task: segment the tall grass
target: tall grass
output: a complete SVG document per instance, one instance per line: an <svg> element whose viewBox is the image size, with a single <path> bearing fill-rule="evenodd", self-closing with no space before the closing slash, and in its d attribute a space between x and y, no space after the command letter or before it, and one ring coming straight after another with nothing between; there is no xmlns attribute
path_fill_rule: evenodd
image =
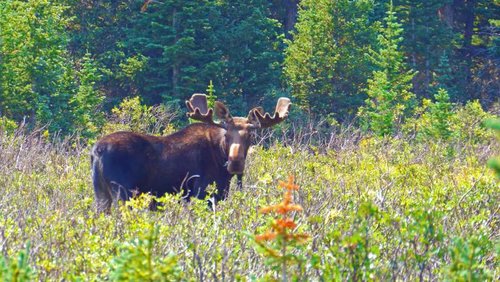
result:
<svg viewBox="0 0 500 282"><path fill-rule="evenodd" d="M499 212L500 188L493 172L485 166L487 159L499 153L498 146L488 140L477 142L459 142L420 141L399 137L382 139L367 137L353 128L321 132L293 130L289 127L260 139L249 158L242 189L233 188L227 199L210 211L205 201L196 200L186 203L176 195L169 195L161 199L164 208L156 213L148 210L149 196L143 195L106 215L96 213L91 183L88 147L69 139L55 141L39 132L29 134L19 130L14 134L0 133L0 251L7 266L27 250L27 264L35 280L133 280L138 277L173 277L178 280L225 281L277 278L272 266L265 263L249 233L262 235L266 230L267 216L257 213L260 208L280 201L283 192L276 189L278 182L293 174L301 189L295 192L294 201L304 209L293 217L297 230L311 236L301 250L304 260L295 278L299 280L474 280L493 280L499 277ZM126 271L127 266L137 271Z"/></svg>

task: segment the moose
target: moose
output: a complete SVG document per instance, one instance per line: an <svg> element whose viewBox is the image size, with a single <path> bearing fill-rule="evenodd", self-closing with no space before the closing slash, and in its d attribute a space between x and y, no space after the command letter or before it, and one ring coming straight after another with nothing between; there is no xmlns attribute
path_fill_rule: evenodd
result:
<svg viewBox="0 0 500 282"><path fill-rule="evenodd" d="M201 122L191 124L179 131L167 136L154 136L131 132L116 132L103 137L92 147L91 154L92 177L96 203L98 211L109 211L114 200L127 200L137 193L150 193L155 196L160 197L167 193L175 194L182 191L186 198L194 197L205 199L207 186L215 182L216 190L214 197L216 202L226 198L232 177L237 175L240 188L248 150L251 144L252 131L262 128L270 127L281 122L287 118L291 103L289 99L284 97L279 98L273 115L264 112L261 106L250 110L247 117L232 117L228 109L223 103L216 101L213 109L209 108L206 94L194 94L186 103L188 117ZM214 111L218 121L213 120Z"/></svg>

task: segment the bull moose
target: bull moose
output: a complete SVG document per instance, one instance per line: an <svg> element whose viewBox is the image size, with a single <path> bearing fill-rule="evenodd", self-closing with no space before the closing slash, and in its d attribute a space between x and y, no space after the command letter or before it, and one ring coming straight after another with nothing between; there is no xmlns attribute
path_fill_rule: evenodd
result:
<svg viewBox="0 0 500 282"><path fill-rule="evenodd" d="M167 193L184 192L187 197L197 197L203 200L206 196L206 187L215 182L216 187L215 202L224 199L227 195L232 177L238 174L238 185L241 185L241 178L245 165L245 161L251 141L251 132L257 129L270 127L281 122L287 117L291 103L288 98L279 98L274 114L265 113L261 107L252 108L247 117L232 117L226 106L220 102L215 102L214 111L208 107L206 94L194 94L186 103L189 117L203 123L194 123L177 132L167 136L154 136L131 132L116 132L103 137L92 147L91 154L92 176L97 207L101 211L109 211L114 200L127 200L135 193L150 193L159 197ZM213 121L213 111L219 121Z"/></svg>

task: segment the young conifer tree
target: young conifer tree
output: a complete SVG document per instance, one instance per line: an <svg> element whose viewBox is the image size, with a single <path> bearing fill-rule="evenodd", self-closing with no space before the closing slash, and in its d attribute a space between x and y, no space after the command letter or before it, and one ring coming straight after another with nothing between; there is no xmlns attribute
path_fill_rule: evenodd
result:
<svg viewBox="0 0 500 282"><path fill-rule="evenodd" d="M410 109L415 96L411 90L412 86L411 81L416 73L408 68L404 61L405 56L400 46L403 39L401 36L403 30L397 19L391 2L384 20L384 24L380 31L378 38L379 49L375 51L371 49L369 56L374 64L376 69L372 72L372 76L368 81L366 92L369 98L365 100L365 105L359 109L358 115L362 118L364 126L380 136L391 135L396 131L398 122L403 118L405 113Z"/></svg>

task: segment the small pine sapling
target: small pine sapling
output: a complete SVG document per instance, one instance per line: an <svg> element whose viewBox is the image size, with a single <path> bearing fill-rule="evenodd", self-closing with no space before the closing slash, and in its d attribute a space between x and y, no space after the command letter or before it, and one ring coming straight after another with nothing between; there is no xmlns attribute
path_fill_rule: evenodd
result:
<svg viewBox="0 0 500 282"><path fill-rule="evenodd" d="M268 231L262 234L255 236L255 243L259 246L259 250L268 260L269 264L273 266L277 269L281 269L281 275L282 281L288 281L288 268L291 264L300 262L300 258L291 252L309 239L309 234L293 233L297 226L292 217L292 212L299 212L303 210L301 206L293 203L293 198L292 191L300 189L298 185L294 184L294 177L289 175L288 182L279 181L279 186L286 189L282 202L275 205L270 205L262 208L258 211L263 214L267 214L273 212L281 216L272 220L271 225Z"/></svg>

